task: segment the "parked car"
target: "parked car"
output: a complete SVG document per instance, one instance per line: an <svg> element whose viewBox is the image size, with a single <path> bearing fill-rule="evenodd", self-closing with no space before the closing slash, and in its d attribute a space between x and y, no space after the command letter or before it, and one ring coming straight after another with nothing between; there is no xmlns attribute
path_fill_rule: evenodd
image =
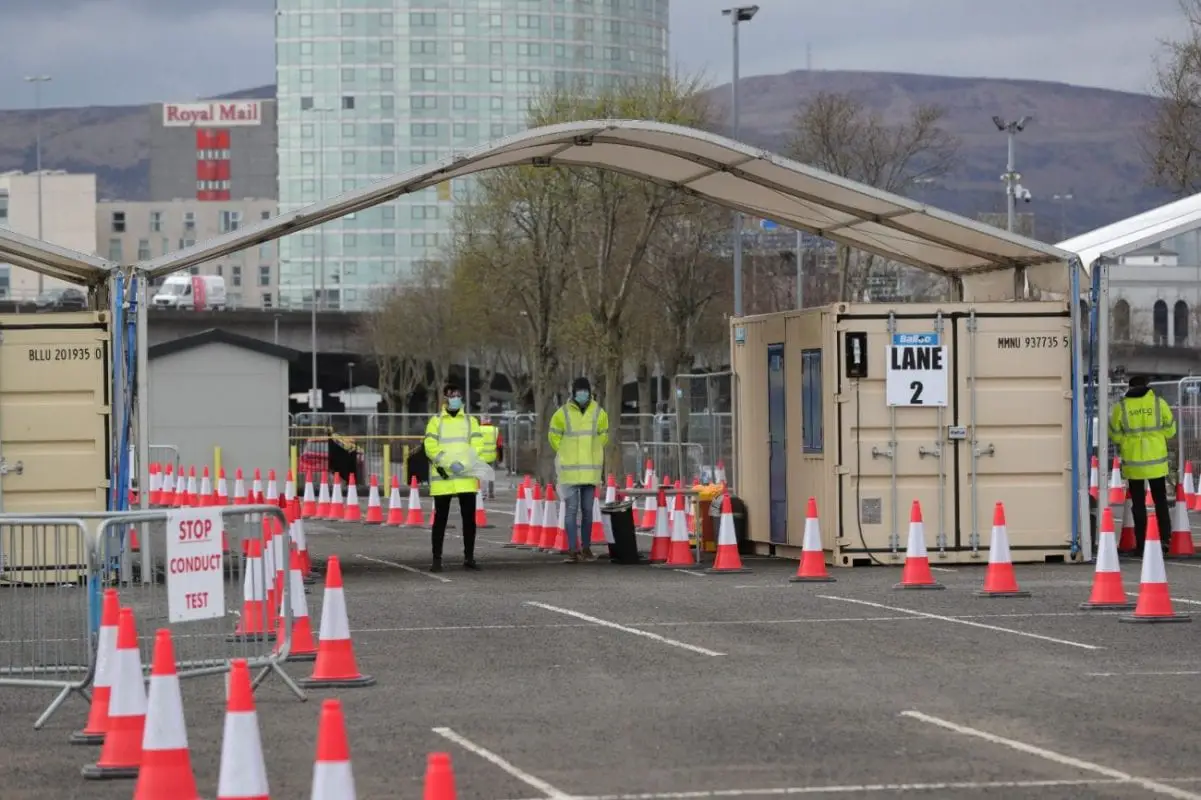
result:
<svg viewBox="0 0 1201 800"><path fill-rule="evenodd" d="M41 292L35 300L35 311L39 313L86 310L88 304L86 295L82 290L72 287L57 287Z"/></svg>

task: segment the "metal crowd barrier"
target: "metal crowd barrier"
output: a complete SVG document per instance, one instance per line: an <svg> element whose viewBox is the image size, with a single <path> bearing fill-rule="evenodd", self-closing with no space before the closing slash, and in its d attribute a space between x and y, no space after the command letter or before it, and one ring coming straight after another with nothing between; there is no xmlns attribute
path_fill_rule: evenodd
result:
<svg viewBox="0 0 1201 800"><path fill-rule="evenodd" d="M121 605L134 609L144 669L150 670L155 630L168 627L172 633L180 678L226 673L233 658L243 658L256 671L255 687L273 673L302 701L306 696L283 667L290 652L292 627L291 582L288 572L288 524L282 511L274 505L221 507L226 548L223 567L224 615L216 618L173 623L169 620L166 553L168 509L81 514L72 519L50 519L27 515L0 516L0 541L14 553L0 583L0 685L60 689L59 694L34 725L39 729L74 691L85 697L93 678L101 602L105 588L117 588ZM286 565L281 595L268 604L266 589L275 587L274 569L264 556L251 571L243 554L243 541L257 540L265 553L268 545L264 520L276 519L283 534L272 538L273 559ZM239 635L237 627L247 609L244 604L247 588L261 589L257 609L262 619L282 619L282 628L271 635Z"/></svg>

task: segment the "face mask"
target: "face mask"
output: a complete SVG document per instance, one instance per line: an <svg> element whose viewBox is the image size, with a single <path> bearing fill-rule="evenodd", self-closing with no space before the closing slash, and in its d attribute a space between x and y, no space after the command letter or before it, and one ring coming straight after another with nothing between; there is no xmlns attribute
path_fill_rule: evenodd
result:
<svg viewBox="0 0 1201 800"><path fill-rule="evenodd" d="M575 400L578 404L582 405L588 402L590 398L590 393L586 391L579 391L575 393Z"/></svg>
<svg viewBox="0 0 1201 800"><path fill-rule="evenodd" d="M449 409L453 411L459 411L462 407L462 398L456 397L448 398L447 404Z"/></svg>

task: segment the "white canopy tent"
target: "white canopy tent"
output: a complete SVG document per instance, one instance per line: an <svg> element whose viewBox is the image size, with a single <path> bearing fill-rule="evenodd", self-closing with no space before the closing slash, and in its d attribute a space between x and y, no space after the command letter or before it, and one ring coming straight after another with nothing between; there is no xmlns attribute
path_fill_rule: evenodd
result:
<svg viewBox="0 0 1201 800"><path fill-rule="evenodd" d="M1109 347L1109 333L1111 310L1109 299L1109 268L1124 256L1164 240L1201 227L1201 194L1196 194L1113 223L1061 242L1057 247L1080 254L1082 269L1091 276L1096 299L1094 312L1097 322L1097 454L1107 454L1109 449L1108 421L1110 412ZM1109 470L1100 469L1098 497L1108 497Z"/></svg>
<svg viewBox="0 0 1201 800"><path fill-rule="evenodd" d="M1040 292L1062 296L1079 295L1077 259L1069 252L845 179L723 137L679 126L632 120L595 120L560 124L533 129L410 172L369 185L137 265L136 269L153 279L342 217L445 182L491 169L514 166L602 168L666 185L749 215L766 219L950 278L963 302L1017 299L1027 285ZM43 271L57 264L58 269L80 268L82 263L111 271L117 267L82 254L32 247L30 242L0 232L0 259ZM139 336L140 375L145 376L145 336ZM1073 469L1077 484L1083 486L1085 472L1073 458ZM1073 328L1079 332L1078 304L1072 304ZM1080 386L1079 346L1072 356ZM1082 423L1082 404L1076 403L1078 424ZM1083 443L1073 453L1083 461ZM139 327L144 330L144 302ZM138 433L144 448L145 428Z"/></svg>

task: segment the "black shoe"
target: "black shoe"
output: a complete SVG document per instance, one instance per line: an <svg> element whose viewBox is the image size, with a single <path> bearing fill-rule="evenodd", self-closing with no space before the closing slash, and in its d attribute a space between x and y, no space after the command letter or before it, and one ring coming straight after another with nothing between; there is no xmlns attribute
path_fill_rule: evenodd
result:
<svg viewBox="0 0 1201 800"><path fill-rule="evenodd" d="M463 567L465 570L478 571L481 569L474 559L468 559L463 562Z"/></svg>
<svg viewBox="0 0 1201 800"><path fill-rule="evenodd" d="M432 573L440 573L443 571L442 562L441 558L434 558L431 566L429 571Z"/></svg>

